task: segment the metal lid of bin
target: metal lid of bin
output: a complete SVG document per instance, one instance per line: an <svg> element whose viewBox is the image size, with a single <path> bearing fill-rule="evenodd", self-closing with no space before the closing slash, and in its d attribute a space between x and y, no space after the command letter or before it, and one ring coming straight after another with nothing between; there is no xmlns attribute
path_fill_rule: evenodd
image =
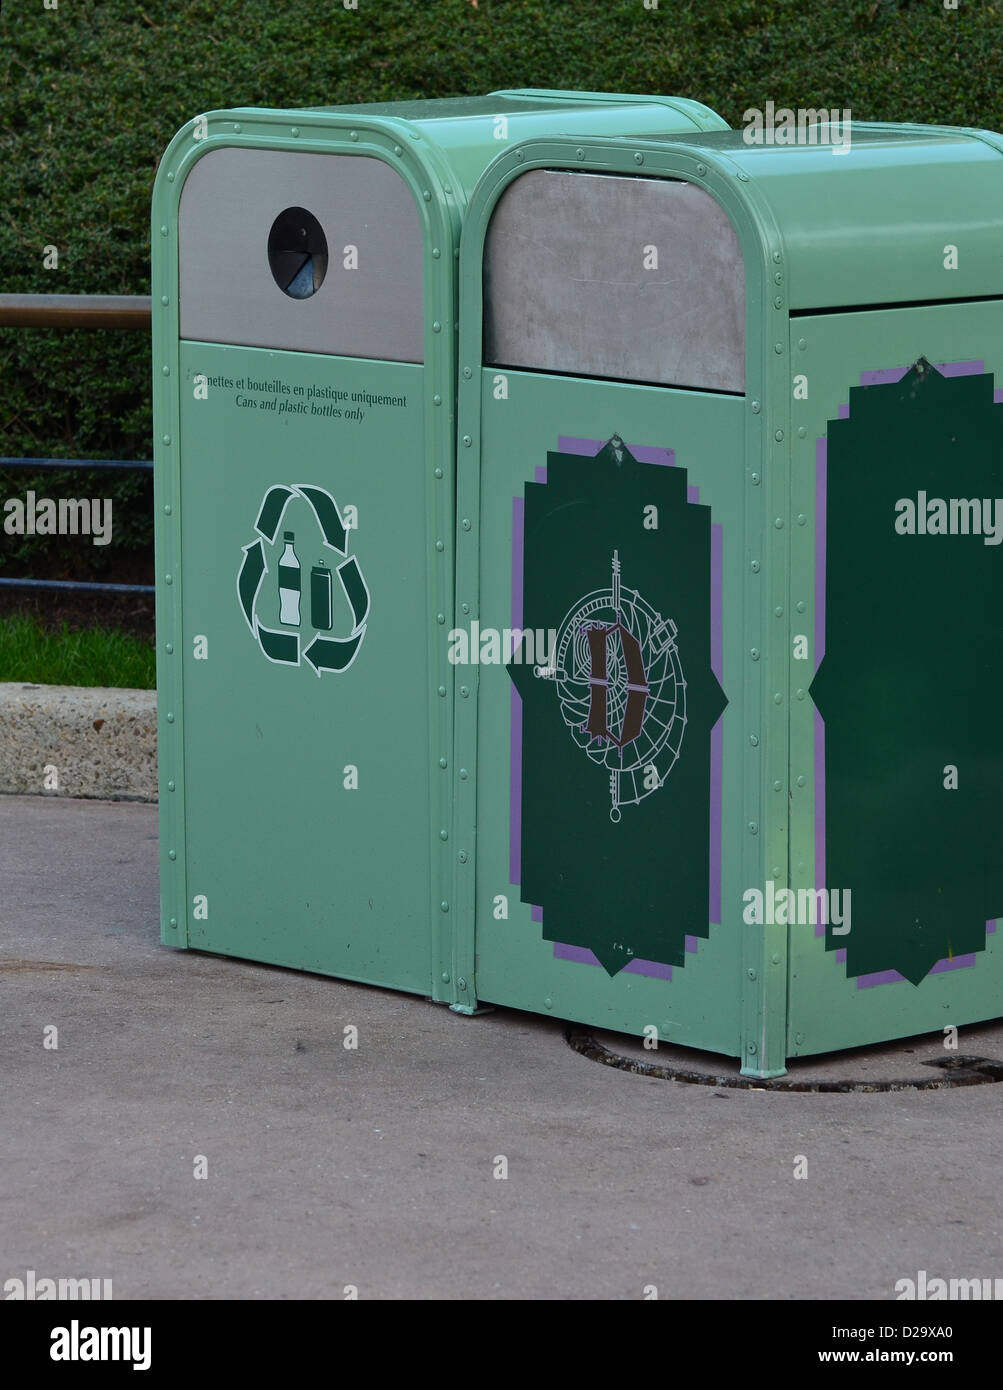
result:
<svg viewBox="0 0 1003 1390"><path fill-rule="evenodd" d="M299 114L312 122L319 121L334 131L345 127L393 130L414 150L432 149L446 158L451 191L461 200L468 198L479 177L499 153L520 141L552 135L558 130L577 138L624 133L660 134L668 132L687 135L729 130L725 120L699 101L672 96L605 93L540 89L499 90L483 96L299 108ZM289 119L296 112L247 107L220 115Z"/></svg>
<svg viewBox="0 0 1003 1390"><path fill-rule="evenodd" d="M763 225L756 212L764 201L779 230L785 263L788 302L793 312L978 298L1003 295L1003 137L992 132L963 128L854 122L849 144L750 145L743 131L705 133L683 139L668 133L630 139L630 149L685 152L727 179L734 196L746 203L756 223ZM604 147L624 148L625 136L588 142L591 168ZM951 269L951 248L957 248L957 269Z"/></svg>
<svg viewBox="0 0 1003 1390"><path fill-rule="evenodd" d="M550 114L562 106L572 113L578 112L583 104L656 107L676 111L686 126L699 130L729 130L727 123L710 108L695 100L673 96L526 88L522 89L500 89L481 96L404 100L392 102L317 106L302 109L324 113L352 113L385 117L421 125L446 121L450 123L500 114L513 114L546 111Z"/></svg>

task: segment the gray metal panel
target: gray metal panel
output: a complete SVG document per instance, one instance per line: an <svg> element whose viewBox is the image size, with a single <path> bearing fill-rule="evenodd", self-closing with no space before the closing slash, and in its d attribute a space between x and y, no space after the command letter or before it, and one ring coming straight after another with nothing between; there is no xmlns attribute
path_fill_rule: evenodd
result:
<svg viewBox="0 0 1003 1390"><path fill-rule="evenodd" d="M514 181L500 198L489 227L485 250L484 299L485 360L493 364L733 392L744 392L745 326L744 268L737 237L728 217L716 200L697 186L678 181L534 169ZM644 268L651 249L657 249L657 268Z"/></svg>
<svg viewBox="0 0 1003 1390"><path fill-rule="evenodd" d="M179 212L179 307L181 336L186 339L412 362L424 360L422 226L415 200L401 176L381 160L364 156L312 154L228 147L210 151L194 164L182 191ZM285 208L300 206L313 213L324 229L329 255L326 277L317 292L307 299L292 299L277 286L268 264L267 243L272 223ZM358 269L344 269L345 246L358 246Z"/></svg>

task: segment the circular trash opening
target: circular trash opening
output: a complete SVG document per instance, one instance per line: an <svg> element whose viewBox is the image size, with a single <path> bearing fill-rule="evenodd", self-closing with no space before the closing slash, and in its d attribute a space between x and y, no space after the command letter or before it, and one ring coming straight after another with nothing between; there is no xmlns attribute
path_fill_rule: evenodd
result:
<svg viewBox="0 0 1003 1390"><path fill-rule="evenodd" d="M318 219L306 209L299 207L290 207L281 212L272 224L268 239L268 260L272 275L277 285L287 296L301 300L311 297L321 286L325 277L328 263L328 249L325 234Z"/></svg>

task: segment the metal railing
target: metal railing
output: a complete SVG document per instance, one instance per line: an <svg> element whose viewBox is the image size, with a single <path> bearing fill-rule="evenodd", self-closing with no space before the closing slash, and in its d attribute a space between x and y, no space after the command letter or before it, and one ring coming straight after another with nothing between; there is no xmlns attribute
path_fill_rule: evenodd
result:
<svg viewBox="0 0 1003 1390"><path fill-rule="evenodd" d="M133 330L149 329L151 320L151 300L148 296L15 294L0 295L0 327L16 327ZM119 470L152 471L153 461L93 460L9 457L0 457L0 470L21 469L35 470L56 469ZM0 577L0 587L47 590L153 594L155 586Z"/></svg>
<svg viewBox="0 0 1003 1390"><path fill-rule="evenodd" d="M25 327L136 330L148 329L151 321L151 297L145 296L26 294L0 294L0 327Z"/></svg>

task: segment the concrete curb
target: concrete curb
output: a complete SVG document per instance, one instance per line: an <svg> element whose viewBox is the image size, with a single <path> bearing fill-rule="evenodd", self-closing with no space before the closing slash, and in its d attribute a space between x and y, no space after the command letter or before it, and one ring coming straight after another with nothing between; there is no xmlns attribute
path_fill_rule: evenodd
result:
<svg viewBox="0 0 1003 1390"><path fill-rule="evenodd" d="M109 800L157 801L157 691L0 683L0 792Z"/></svg>

